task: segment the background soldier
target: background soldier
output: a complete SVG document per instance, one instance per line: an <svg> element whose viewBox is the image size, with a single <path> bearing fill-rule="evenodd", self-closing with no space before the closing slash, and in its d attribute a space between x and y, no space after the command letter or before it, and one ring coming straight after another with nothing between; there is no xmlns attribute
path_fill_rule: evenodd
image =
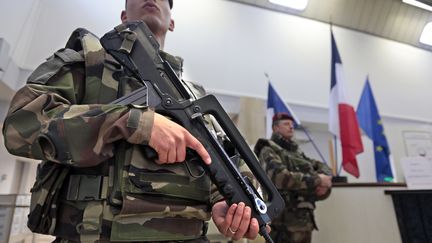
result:
<svg viewBox="0 0 432 243"><path fill-rule="evenodd" d="M255 238L258 232L258 221L251 218L251 209L243 203L228 206L217 193L211 194L211 182L195 163L185 163L187 147L195 150L207 164L211 163L209 154L198 140L182 127L147 107L137 107L108 104L112 101L138 88L142 85L104 51L97 37L83 29L78 29L72 35L67 44L34 71L23 88L18 91L12 100L3 129L6 146L10 153L20 156L44 160L39 166L36 181L32 190L32 199L28 225L32 231L57 236L56 242L109 242L113 241L132 242L150 242L154 241L177 242L206 242L206 221L212 218L221 233L236 240L243 237ZM142 20L148 25L162 50L167 32L174 30L174 22L171 18L172 0L127 0L125 9L121 14L121 22ZM161 55L180 75L182 68L182 59L161 51Z"/></svg>
<svg viewBox="0 0 432 243"><path fill-rule="evenodd" d="M259 139L256 144L254 151L259 157L260 162L273 182L279 190L285 201L286 205L284 212L277 218L272 221L272 230L271 235L275 242L282 243L307 243L311 242L312 229L316 228L313 212L316 200L322 200L328 197L330 193L331 183L331 170L327 165L319 161L309 158L298 148L298 144L293 139L294 132L293 119L288 113L276 113L273 118L273 122L272 126L273 132L271 139Z"/></svg>

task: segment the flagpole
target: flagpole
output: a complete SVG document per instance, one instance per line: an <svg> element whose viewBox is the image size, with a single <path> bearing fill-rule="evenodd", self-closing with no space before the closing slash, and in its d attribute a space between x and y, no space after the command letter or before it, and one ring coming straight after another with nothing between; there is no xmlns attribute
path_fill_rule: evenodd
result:
<svg viewBox="0 0 432 243"><path fill-rule="evenodd" d="M329 156L331 165L332 173L333 177L337 176L337 164L335 160L333 144L332 139L330 139L328 140Z"/></svg>
<svg viewBox="0 0 432 243"><path fill-rule="evenodd" d="M339 164L338 162L338 158L337 143L337 138L334 134L334 142L335 144L334 148L335 152L336 164L338 166L337 171L337 176L339 176L342 168L342 163Z"/></svg>
<svg viewBox="0 0 432 243"><path fill-rule="evenodd" d="M326 160L319 149L311 136L307 130L300 122L300 121L295 115L292 111L288 112L290 113L294 120L294 122L296 126L301 128L307 136L311 142L314 148L317 152L321 159L323 163L328 164ZM271 83L270 80L269 74L266 72L264 72L265 77L266 77L269 84ZM290 110L287 103L281 99L281 102L285 104L284 105L288 111Z"/></svg>
<svg viewBox="0 0 432 243"><path fill-rule="evenodd" d="M328 165L328 163L324 157L314 141L310 135L308 131L305 126L300 125L299 126L304 132L307 136L311 142L313 146L319 155L321 159L324 163Z"/></svg>

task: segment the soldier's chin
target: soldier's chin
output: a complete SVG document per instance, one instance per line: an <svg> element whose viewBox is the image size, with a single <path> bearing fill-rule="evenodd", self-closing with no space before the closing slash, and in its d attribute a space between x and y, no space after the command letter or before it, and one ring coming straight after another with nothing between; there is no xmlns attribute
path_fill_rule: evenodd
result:
<svg viewBox="0 0 432 243"><path fill-rule="evenodd" d="M284 137L288 140L291 140L293 138L294 134L295 133L291 133L286 136Z"/></svg>
<svg viewBox="0 0 432 243"><path fill-rule="evenodd" d="M162 28L162 24L160 20L155 16L149 15L148 15L144 17L143 20L153 33L158 32Z"/></svg>

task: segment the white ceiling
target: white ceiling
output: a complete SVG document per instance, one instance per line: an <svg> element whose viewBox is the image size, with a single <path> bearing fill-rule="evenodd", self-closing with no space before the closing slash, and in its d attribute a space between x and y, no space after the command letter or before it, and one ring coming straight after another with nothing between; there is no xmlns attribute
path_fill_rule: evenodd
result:
<svg viewBox="0 0 432 243"><path fill-rule="evenodd" d="M432 20L432 12L425 10L403 3L402 0L310 0L306 9L302 12L295 11L291 9L275 5L268 2L268 0L227 0L241 3L299 16L335 25L381 37L410 45L427 50L432 51L432 47L423 44L418 41L425 25Z"/></svg>

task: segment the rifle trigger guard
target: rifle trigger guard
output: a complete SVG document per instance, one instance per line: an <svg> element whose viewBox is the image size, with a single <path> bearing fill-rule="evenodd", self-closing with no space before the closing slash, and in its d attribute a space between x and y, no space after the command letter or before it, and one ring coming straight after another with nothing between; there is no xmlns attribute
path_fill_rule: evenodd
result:
<svg viewBox="0 0 432 243"><path fill-rule="evenodd" d="M190 176L196 179L197 178L203 177L202 176L206 173L204 172L206 171L202 170L201 174L197 175L193 174L192 170L190 168L188 161L183 162L185 163L187 170Z"/></svg>

